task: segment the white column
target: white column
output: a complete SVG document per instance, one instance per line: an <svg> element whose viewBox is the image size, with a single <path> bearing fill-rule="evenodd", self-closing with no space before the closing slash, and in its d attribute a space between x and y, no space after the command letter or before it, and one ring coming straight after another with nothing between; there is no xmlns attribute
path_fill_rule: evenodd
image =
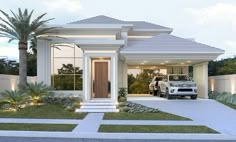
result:
<svg viewBox="0 0 236 142"><path fill-rule="evenodd" d="M118 73L118 81L119 83L118 88L122 88L120 87L124 88L122 87L127 88L128 86L128 78L127 80L128 72L128 65L124 62L126 61L119 60Z"/></svg>
<svg viewBox="0 0 236 142"><path fill-rule="evenodd" d="M43 82L48 85L51 85L51 52L50 43L48 41L44 40L38 40L37 47L37 82Z"/></svg>
<svg viewBox="0 0 236 142"><path fill-rule="evenodd" d="M90 70L89 65L90 67L90 60L89 62L90 58L85 54L84 53L83 60L83 70L84 68L83 73L83 101L86 102L90 100L90 91L91 87L90 80Z"/></svg>
<svg viewBox="0 0 236 142"><path fill-rule="evenodd" d="M198 97L203 98L208 98L208 62L206 62L202 63L193 65L193 77L195 82L196 82L198 89Z"/></svg>
<svg viewBox="0 0 236 142"><path fill-rule="evenodd" d="M112 95L112 98L111 98L113 102L117 102L118 92L118 55L116 54L114 54L112 58L111 64L112 66L111 74L113 79L111 80L112 82L112 86L111 84L113 92L111 95Z"/></svg>

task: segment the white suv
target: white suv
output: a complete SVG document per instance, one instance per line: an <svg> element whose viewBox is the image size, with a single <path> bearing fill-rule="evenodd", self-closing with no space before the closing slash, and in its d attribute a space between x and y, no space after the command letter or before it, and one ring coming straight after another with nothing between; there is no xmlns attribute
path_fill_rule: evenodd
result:
<svg viewBox="0 0 236 142"><path fill-rule="evenodd" d="M197 92L198 94L196 83L194 81L190 80L188 76L183 74L170 74L166 76L165 76L162 81L159 81L158 85L161 93L162 93L169 99L173 96L190 96L192 100L197 98Z"/></svg>
<svg viewBox="0 0 236 142"><path fill-rule="evenodd" d="M169 99L173 97L171 96L190 96L192 100L197 98L197 92L198 94L196 83L190 79L189 78L187 75L181 74L169 74L169 75L162 77L164 76L158 76L154 77L149 85L149 89L151 93L155 96L157 95L161 97L164 96L165 96Z"/></svg>

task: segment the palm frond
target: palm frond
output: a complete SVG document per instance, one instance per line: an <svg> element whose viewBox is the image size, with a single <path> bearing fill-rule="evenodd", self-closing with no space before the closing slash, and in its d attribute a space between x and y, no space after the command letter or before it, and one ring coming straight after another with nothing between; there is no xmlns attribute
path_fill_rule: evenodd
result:
<svg viewBox="0 0 236 142"><path fill-rule="evenodd" d="M16 38L19 38L18 34L13 30L4 24L0 23L0 31L8 34Z"/></svg>
<svg viewBox="0 0 236 142"><path fill-rule="evenodd" d="M10 10L15 19L19 19L18 15L17 15L11 10Z"/></svg>
<svg viewBox="0 0 236 142"><path fill-rule="evenodd" d="M8 41L8 43L12 42L14 40L18 40L15 38L10 38Z"/></svg>
<svg viewBox="0 0 236 142"><path fill-rule="evenodd" d="M45 13L39 16L33 21L32 21L31 25L33 26L38 24L37 23L41 20L40 19L44 17L47 13Z"/></svg>
<svg viewBox="0 0 236 142"><path fill-rule="evenodd" d="M8 21L3 19L3 18L0 17L0 21L4 22L4 23L10 27L15 30L15 26L14 26L9 22Z"/></svg>

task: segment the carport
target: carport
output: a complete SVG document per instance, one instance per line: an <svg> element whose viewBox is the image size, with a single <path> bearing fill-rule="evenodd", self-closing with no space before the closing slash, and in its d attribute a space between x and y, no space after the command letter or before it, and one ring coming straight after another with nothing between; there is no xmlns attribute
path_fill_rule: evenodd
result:
<svg viewBox="0 0 236 142"><path fill-rule="evenodd" d="M128 68L146 68L155 69L157 68L166 69L167 74L188 74L188 67L193 65L193 80L197 83L198 91L198 97L203 98L208 98L208 62L215 59L220 55L224 53L224 51L216 48L199 43L189 39L185 39L181 38L168 34L160 34L149 39L141 40L130 40L127 46L122 48L120 52L121 54L120 58L123 59L119 63L119 87L127 87L127 74Z"/></svg>

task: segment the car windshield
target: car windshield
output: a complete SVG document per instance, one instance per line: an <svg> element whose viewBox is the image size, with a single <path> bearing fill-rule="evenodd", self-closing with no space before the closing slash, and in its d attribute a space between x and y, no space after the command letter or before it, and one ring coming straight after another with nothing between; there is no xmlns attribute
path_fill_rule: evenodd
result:
<svg viewBox="0 0 236 142"><path fill-rule="evenodd" d="M189 80L188 76L184 75L170 75L169 77L169 81L189 81Z"/></svg>

